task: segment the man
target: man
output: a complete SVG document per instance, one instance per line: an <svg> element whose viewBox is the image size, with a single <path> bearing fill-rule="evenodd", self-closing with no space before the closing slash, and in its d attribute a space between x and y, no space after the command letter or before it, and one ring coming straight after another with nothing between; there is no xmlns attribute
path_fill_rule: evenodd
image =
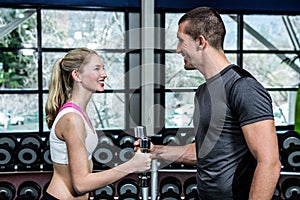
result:
<svg viewBox="0 0 300 200"><path fill-rule="evenodd" d="M250 73L230 63L224 53L223 46L226 29L220 16L214 9L206 7L199 7L188 12L179 20L177 36L179 40L176 51L184 56L185 69L198 69L204 76L207 82L200 85L195 94L195 109L194 113L195 143L184 146L174 146L152 145L151 149L152 157L188 164L197 164L197 180L199 199L208 200L222 200L231 199L244 200L248 199L255 200L271 200L280 174L280 165L277 138L274 123L271 98L267 91L255 79Z"/></svg>

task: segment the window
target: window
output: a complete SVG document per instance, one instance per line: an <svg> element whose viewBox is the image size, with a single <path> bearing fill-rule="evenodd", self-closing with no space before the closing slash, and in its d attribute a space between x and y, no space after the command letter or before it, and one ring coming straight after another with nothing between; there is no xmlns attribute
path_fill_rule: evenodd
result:
<svg viewBox="0 0 300 200"><path fill-rule="evenodd" d="M2 8L0 11L0 25L1 29L0 36L0 45L1 49L0 54L0 89L1 93L0 98L0 131L38 131L38 125L39 111L38 106L38 71L37 60L38 56L35 50L37 47L37 32L36 27L37 23L36 19L37 15L35 10L29 9L18 9Z"/></svg>
<svg viewBox="0 0 300 200"><path fill-rule="evenodd" d="M300 73L299 60L292 61L297 54L296 50L299 50L300 34L299 30L300 17L290 16L258 15L244 15L244 33L243 46L245 50L243 58L243 64L244 68L250 71L265 87L269 89L272 97L275 120L275 124L278 126L283 125L290 125L294 123L296 91L300 78Z"/></svg>
<svg viewBox="0 0 300 200"><path fill-rule="evenodd" d="M276 126L288 126L294 123L296 93L300 78L300 74L299 59L293 60L299 49L300 35L299 22L300 24L300 16L244 15L223 14L222 17L227 31L224 48L226 55L231 62L239 65L247 70L255 76L269 91L273 101L275 121ZM194 72L186 71L183 68L183 59L173 54L166 55L166 74L165 79L167 88L177 92L166 92L166 101L165 105L166 109L166 127L171 127L194 126L189 120L193 113L191 98L192 100L194 91L204 80L202 76ZM172 35L166 33L166 38L171 38L165 42L168 49L174 52L176 47L176 34L177 22L182 13L166 14L165 26L168 32L176 32ZM242 27L243 35L239 34L240 31L237 27ZM241 45L238 41L244 41ZM244 26L237 26L242 23ZM239 21L238 18L243 20Z"/></svg>
<svg viewBox="0 0 300 200"><path fill-rule="evenodd" d="M1 16L1 24L2 30L0 38L0 46L1 50L0 57L0 89L1 93L0 100L2 102L0 108L0 131L6 132L49 131L45 122L45 117L44 108L47 97L49 80L51 75L52 67L55 61L63 57L69 49L80 47L86 47L94 49L99 53L105 65L106 70L109 75L106 81L106 92L101 94L96 94L92 100L89 106L91 120L95 123L96 128L107 129L125 129L125 81L124 77L125 69L125 39L124 35L125 27L125 16L124 12L93 10L65 10L41 9L43 10L6 8L0 10Z"/></svg>
<svg viewBox="0 0 300 200"><path fill-rule="evenodd" d="M84 46L94 49L99 53L105 65L108 75L105 93L95 94L89 105L90 117L97 129L127 129L141 123L141 99L140 92L141 73L139 67L141 63L140 36L140 13L133 10L122 10L87 8L68 9L60 7L54 9L35 7L28 8L20 7L16 8L0 8L0 127L0 132L15 132L19 133L30 132L49 132L45 122L44 107L48 92L48 85L53 63L71 49ZM300 31L300 16L278 15L236 14L221 14L227 30L225 41L225 52L229 60L250 71L269 91L273 100L275 121L277 126L288 126L294 124L294 109L297 89L300 78L299 58L295 57L299 54ZM158 112L156 118L158 126L166 128L192 127L193 103L195 89L205 81L202 75L197 71L187 71L183 69L183 58L175 52L177 41L176 35L178 21L183 12L176 13L158 10L155 16L155 25L164 31L164 35L158 35L156 43L160 43L159 49L155 49L155 63L161 66L155 68L157 83L161 84L155 86L155 103L164 108Z"/></svg>

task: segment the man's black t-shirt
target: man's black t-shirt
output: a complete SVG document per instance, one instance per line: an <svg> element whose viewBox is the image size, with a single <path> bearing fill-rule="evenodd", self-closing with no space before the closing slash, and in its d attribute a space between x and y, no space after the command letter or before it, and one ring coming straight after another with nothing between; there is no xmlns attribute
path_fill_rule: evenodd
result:
<svg viewBox="0 0 300 200"><path fill-rule="evenodd" d="M256 165L256 161L251 154L246 143L242 132L241 127L245 125L263 120L273 119L272 103L270 95L266 90L251 74L235 65L230 65L223 70L217 75L208 80L197 89L195 97L194 125L196 133L197 163L197 179L199 198L205 200L224 200L228 199L243 200L248 199L251 182Z"/></svg>

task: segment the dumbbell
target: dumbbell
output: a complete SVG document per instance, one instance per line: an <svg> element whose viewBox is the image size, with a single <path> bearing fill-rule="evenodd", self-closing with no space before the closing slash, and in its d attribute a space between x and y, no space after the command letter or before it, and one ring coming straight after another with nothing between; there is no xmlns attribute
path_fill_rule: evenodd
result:
<svg viewBox="0 0 300 200"><path fill-rule="evenodd" d="M124 179L119 182L117 191L118 195L118 199L121 200L128 200L126 199L135 200L140 200L139 196L140 192L139 186L137 181L133 179L129 178L125 178L127 179Z"/></svg>
<svg viewBox="0 0 300 200"><path fill-rule="evenodd" d="M294 131L286 131L286 132L282 134L278 134L278 138L279 146L280 151L284 150L288 148L293 145L300 145L300 134L298 132Z"/></svg>
<svg viewBox="0 0 300 200"><path fill-rule="evenodd" d="M113 184L110 184L108 185L98 189L93 192L94 196L93 200L114 200L115 189Z"/></svg>
<svg viewBox="0 0 300 200"><path fill-rule="evenodd" d="M185 200L197 200L199 198L198 195L197 186L196 177L192 176L194 177L191 177L185 180L184 183L183 187L184 189Z"/></svg>
<svg viewBox="0 0 300 200"><path fill-rule="evenodd" d="M16 200L39 200L39 199L41 195L41 188L38 183L37 183L33 181L26 181L22 183L21 183L18 188L17 196Z"/></svg>
<svg viewBox="0 0 300 200"><path fill-rule="evenodd" d="M281 190L283 195L286 200L299 199L300 195L300 179L292 177L293 178L288 178L283 181L281 185Z"/></svg>
<svg viewBox="0 0 300 200"><path fill-rule="evenodd" d="M187 136L186 141L185 139L185 144L190 144L195 142L195 135L191 135Z"/></svg>
<svg viewBox="0 0 300 200"><path fill-rule="evenodd" d="M27 134L29 135L24 135L21 139L19 143L19 146L16 153L17 155L17 159L18 163L17 164L18 170L36 170L40 169L41 151L42 142L41 137L35 134Z"/></svg>
<svg viewBox="0 0 300 200"><path fill-rule="evenodd" d="M281 162L285 169L299 171L300 169L300 135L298 132L294 131L288 131L283 134L279 135L278 135L280 154L280 158Z"/></svg>
<svg viewBox="0 0 300 200"><path fill-rule="evenodd" d="M14 170L14 162L15 162L14 158L14 154L17 144L17 138L11 135L7 135L5 136L1 136L0 139L0 169L3 171L10 171Z"/></svg>
<svg viewBox="0 0 300 200"><path fill-rule="evenodd" d="M298 145L293 145L282 151L281 159L282 165L283 163L284 168L291 170L298 171L300 171L300 144Z"/></svg>
<svg viewBox="0 0 300 200"><path fill-rule="evenodd" d="M141 152L144 153L149 153L150 148L151 140L148 136L146 131L146 127L144 126L138 126L134 128L135 138L139 140L139 147ZM150 174L147 172L142 172L139 176L139 183L141 190L141 192L142 200L148 200L149 196L149 182Z"/></svg>
<svg viewBox="0 0 300 200"><path fill-rule="evenodd" d="M47 139L44 143L42 151L42 155L43 161L42 166L41 166L43 170L53 170L52 162L51 158L50 149L50 141L48 140Z"/></svg>
<svg viewBox="0 0 300 200"><path fill-rule="evenodd" d="M13 200L15 196L16 190L14 186L10 183L6 181L1 181L0 184L0 199L3 200Z"/></svg>
<svg viewBox="0 0 300 200"><path fill-rule="evenodd" d="M135 138L133 136L125 134L121 135L120 135L117 140L118 140L117 143L119 148L117 153L118 155L118 160L119 160L118 164L121 164L129 160L133 157L135 152L134 151L134 144Z"/></svg>
<svg viewBox="0 0 300 200"><path fill-rule="evenodd" d="M272 200L282 200L281 195L281 191L279 183L277 183L275 190L272 197Z"/></svg>
<svg viewBox="0 0 300 200"><path fill-rule="evenodd" d="M94 168L94 169L99 170L101 170L111 168L115 166L116 160L116 148L114 145L114 139L112 136L108 135L102 135L99 137L98 144L93 154Z"/></svg>
<svg viewBox="0 0 300 200"><path fill-rule="evenodd" d="M181 145L184 145L192 143L195 141L195 136L194 129L192 128L179 128L177 131L176 136L177 134L177 136L180 140Z"/></svg>
<svg viewBox="0 0 300 200"><path fill-rule="evenodd" d="M160 183L160 189L159 187L160 193L160 198L158 199L163 200L172 199L177 200L181 200L181 199L182 186L180 180L174 177L169 176L162 179L162 181Z"/></svg>
<svg viewBox="0 0 300 200"><path fill-rule="evenodd" d="M163 141L163 145L177 146L181 144L179 136L175 133L177 132L165 132L167 133L163 133L162 139Z"/></svg>

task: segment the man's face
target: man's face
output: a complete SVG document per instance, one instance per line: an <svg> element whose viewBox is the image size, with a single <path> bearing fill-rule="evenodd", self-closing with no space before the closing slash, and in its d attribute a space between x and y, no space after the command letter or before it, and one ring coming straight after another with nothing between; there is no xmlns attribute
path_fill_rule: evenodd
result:
<svg viewBox="0 0 300 200"><path fill-rule="evenodd" d="M184 23L179 24L177 35L178 41L176 52L181 54L184 58L184 68L187 70L197 69L196 68L193 64L193 61L197 56L198 47L196 41L189 35L184 32L185 28L189 22L188 21L182 22Z"/></svg>

